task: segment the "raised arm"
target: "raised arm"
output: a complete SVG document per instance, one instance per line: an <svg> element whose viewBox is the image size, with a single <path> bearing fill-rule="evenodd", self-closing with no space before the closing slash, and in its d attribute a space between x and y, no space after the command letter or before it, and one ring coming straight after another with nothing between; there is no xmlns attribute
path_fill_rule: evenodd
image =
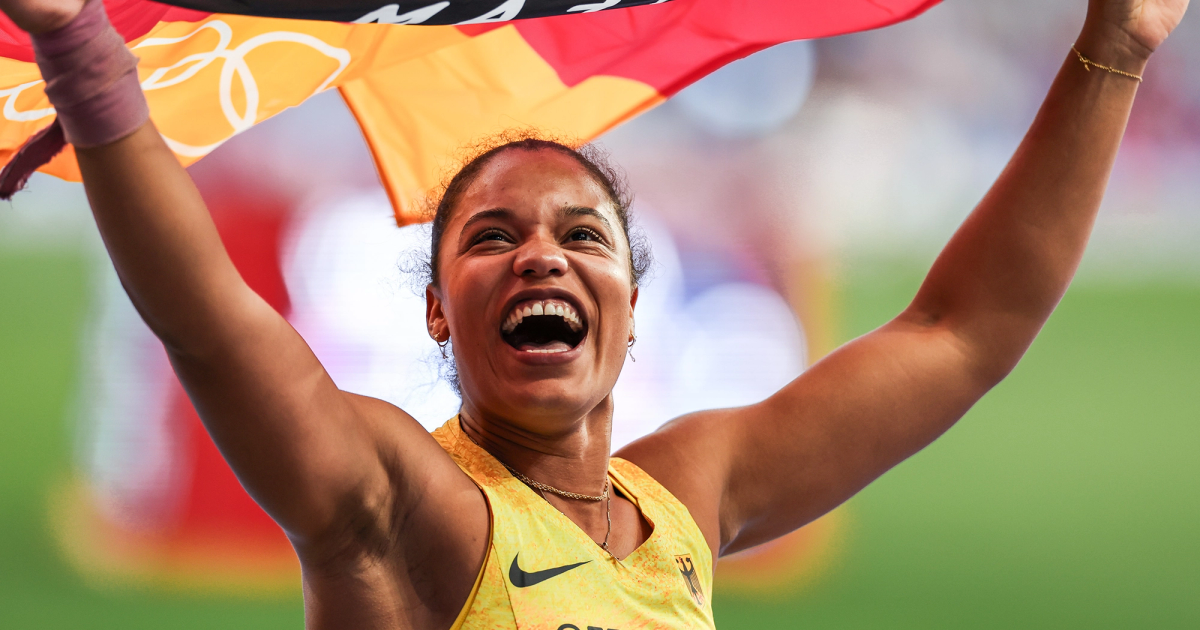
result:
<svg viewBox="0 0 1200 630"><path fill-rule="evenodd" d="M352 520L361 532L391 526L383 520L403 515L404 506L389 503L404 500L411 484L419 484L440 471L455 481L462 476L425 431L407 415L389 404L340 392L306 344L279 314L246 285L228 257L200 194L152 124L148 121L116 140L99 146L76 146L78 161L95 219L118 274L135 307L166 348L170 361L214 440L248 491L287 531L303 554L328 542L341 548L351 545L344 537ZM80 0L4 0L1 7L18 25L33 32L63 33L84 5Z"/></svg>
<svg viewBox="0 0 1200 630"><path fill-rule="evenodd" d="M748 408L702 413L676 421L628 452L637 461L643 461L690 506L712 544L728 553L770 540L817 518L941 435L1016 365L1062 297L1083 254L1121 140L1138 85L1135 78L1085 65L1075 52L1070 52L1031 128L1000 178L943 250L911 305L893 321L837 350L765 402ZM1092 0L1076 49L1096 63L1140 76L1151 54L1183 16L1188 0Z"/></svg>

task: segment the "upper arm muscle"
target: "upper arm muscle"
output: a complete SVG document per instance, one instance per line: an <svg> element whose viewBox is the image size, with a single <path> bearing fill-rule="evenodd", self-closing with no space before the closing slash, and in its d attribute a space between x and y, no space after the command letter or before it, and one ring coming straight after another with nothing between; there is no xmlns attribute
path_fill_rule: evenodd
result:
<svg viewBox="0 0 1200 630"><path fill-rule="evenodd" d="M729 474L730 483L722 513L735 531L730 550L752 546L791 531L833 509L883 473L938 438L990 388L992 383L980 375L970 349L947 328L911 323L902 317L832 353L766 402L734 412L730 423L731 443L742 456L735 456Z"/></svg>
<svg viewBox="0 0 1200 630"><path fill-rule="evenodd" d="M623 450L689 506L713 546L728 554L791 532L840 504L887 470L934 440L960 418L993 383L975 365L971 348L946 328L912 321L903 316L881 328L841 347L764 402L743 408L702 412L681 418Z"/></svg>
<svg viewBox="0 0 1200 630"><path fill-rule="evenodd" d="M332 527L348 501L373 501L394 491L380 452L385 443L397 443L396 433L425 432L406 413L379 401L368 402L339 390L303 340L280 315L255 295L229 311L228 332L218 337L209 350L193 354L171 353L172 363L213 440L250 494L296 540L314 539Z"/></svg>

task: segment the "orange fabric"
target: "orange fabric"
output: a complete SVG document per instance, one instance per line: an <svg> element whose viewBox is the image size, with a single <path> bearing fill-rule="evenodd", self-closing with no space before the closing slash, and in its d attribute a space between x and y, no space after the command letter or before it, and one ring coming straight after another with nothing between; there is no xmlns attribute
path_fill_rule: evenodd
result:
<svg viewBox="0 0 1200 630"><path fill-rule="evenodd" d="M310 97L316 93L366 74L469 39L454 27L401 28L376 24L362 25L224 15L214 15L196 22L160 22L145 35L128 43L140 60L139 73L151 110L151 117L183 165L193 163L236 134ZM7 160L25 139L54 119L36 64L0 57L0 161ZM43 171L75 182L81 178L70 147L44 167Z"/></svg>
<svg viewBox="0 0 1200 630"><path fill-rule="evenodd" d="M532 127L552 134L587 140L663 101L664 97L648 85L627 78L596 75L571 88L564 84L550 65L509 25L342 84L339 90L361 124L401 225L421 220L421 196L437 184L456 150L479 138L516 127Z"/></svg>
<svg viewBox="0 0 1200 630"><path fill-rule="evenodd" d="M665 99L647 84L630 79L597 74L570 88L511 25L471 37L455 27L401 27L373 24L361 25L216 15L197 22L161 23L129 45L140 58L139 71L155 123L182 164L192 164L237 133L329 87L337 86L362 127L401 225L420 220L420 198L437 184L455 150L482 136L514 127L533 127L586 141ZM25 139L50 122L53 116L35 64L0 57L0 98L4 98L0 131L0 161L8 158ZM40 170L70 181L81 179L71 147Z"/></svg>

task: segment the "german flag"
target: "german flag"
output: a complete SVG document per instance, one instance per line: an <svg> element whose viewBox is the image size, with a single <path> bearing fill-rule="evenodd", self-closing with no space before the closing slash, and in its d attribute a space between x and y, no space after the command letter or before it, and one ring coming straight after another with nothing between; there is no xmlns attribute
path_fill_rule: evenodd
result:
<svg viewBox="0 0 1200 630"><path fill-rule="evenodd" d="M104 0L110 19L140 60L139 75L156 125L183 164L193 163L236 134L324 90L337 88L362 128L401 225L421 219L417 200L435 185L454 151L478 138L515 127L537 129L586 141L654 106L724 64L784 41L825 37L884 26L918 15L938 0L442 0L351 0L172 0L172 6L144 0ZM54 118L27 36L0 15L0 166L29 138ZM81 178L70 147L39 170L70 180Z"/></svg>

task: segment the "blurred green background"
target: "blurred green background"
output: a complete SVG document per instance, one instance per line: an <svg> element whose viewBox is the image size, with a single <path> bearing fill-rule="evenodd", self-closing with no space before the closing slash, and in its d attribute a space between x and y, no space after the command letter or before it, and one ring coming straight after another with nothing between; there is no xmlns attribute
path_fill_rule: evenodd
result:
<svg viewBox="0 0 1200 630"><path fill-rule="evenodd" d="M945 437L852 500L833 566L797 593L784 598L753 600L715 593L720 628L1200 628L1200 545L1196 535L1200 512L1200 396L1200 285L1191 280L1159 280L1131 283L1088 281L1074 287L1018 369ZM301 628L303 616L300 595L280 600L240 599L85 583L61 558L48 525L48 492L71 472L72 406L79 360L78 342L87 309L89 258L79 253L0 251L0 577L0 628ZM905 305L920 280L923 265L884 259L845 264L839 280L840 337L844 340L879 325Z"/></svg>

